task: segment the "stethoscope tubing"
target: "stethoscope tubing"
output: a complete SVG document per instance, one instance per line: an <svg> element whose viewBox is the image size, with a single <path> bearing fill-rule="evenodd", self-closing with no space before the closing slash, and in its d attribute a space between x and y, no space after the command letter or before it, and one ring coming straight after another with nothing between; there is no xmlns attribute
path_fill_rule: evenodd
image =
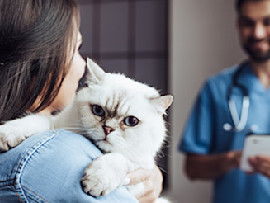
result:
<svg viewBox="0 0 270 203"><path fill-rule="evenodd" d="M233 122L233 126L228 123L224 123L224 129L227 131L232 131L230 130L236 131L240 131L244 130L247 123L248 118L249 104L250 102L249 97L248 90L245 86L241 85L238 81L240 74L244 68L247 64L246 60L240 64L238 68L235 72L232 78L232 83L229 87L227 95L227 100L229 107L229 111ZM242 104L241 115L238 114L235 103L232 99L232 92L234 88L239 88L241 92L243 95L243 100Z"/></svg>

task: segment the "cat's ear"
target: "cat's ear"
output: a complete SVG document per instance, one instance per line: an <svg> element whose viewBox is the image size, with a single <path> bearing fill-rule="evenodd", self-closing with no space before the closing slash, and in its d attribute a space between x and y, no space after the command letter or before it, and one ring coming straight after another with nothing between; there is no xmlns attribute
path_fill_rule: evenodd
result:
<svg viewBox="0 0 270 203"><path fill-rule="evenodd" d="M97 83L101 81L103 79L105 72L100 66L99 68L99 65L92 60L88 58L87 59L87 67L89 74L87 76L88 81Z"/></svg>
<svg viewBox="0 0 270 203"><path fill-rule="evenodd" d="M151 99L150 98L150 103L154 105L157 109L160 114L165 114L165 112L170 105L172 104L173 100L173 96L169 95L165 95L167 96L161 96L157 98Z"/></svg>

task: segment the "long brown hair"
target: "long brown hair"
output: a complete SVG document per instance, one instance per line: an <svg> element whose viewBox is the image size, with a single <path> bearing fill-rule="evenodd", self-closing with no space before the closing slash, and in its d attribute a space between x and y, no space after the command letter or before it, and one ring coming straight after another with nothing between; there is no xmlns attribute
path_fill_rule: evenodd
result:
<svg viewBox="0 0 270 203"><path fill-rule="evenodd" d="M36 112L44 109L51 103L57 94L70 65L70 55L74 40L78 36L73 36L76 23L74 23L74 16L78 20L78 12L76 3L72 0L0 0L0 121L10 120L19 117L30 109L38 98L38 105L31 111Z"/></svg>

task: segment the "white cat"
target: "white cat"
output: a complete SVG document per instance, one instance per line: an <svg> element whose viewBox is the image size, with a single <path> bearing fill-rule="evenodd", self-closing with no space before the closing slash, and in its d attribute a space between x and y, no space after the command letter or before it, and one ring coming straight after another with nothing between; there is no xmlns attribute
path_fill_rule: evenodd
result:
<svg viewBox="0 0 270 203"><path fill-rule="evenodd" d="M73 131L78 132L76 129L80 129L86 137L90 139L99 148L105 153L87 166L82 181L84 191L91 195L96 196L105 195L109 193L117 187L123 184L127 173L138 168L152 169L155 164L154 159L166 136L166 129L163 117L167 108L172 104L173 96L160 96L157 90L146 85L125 77L124 75L112 73L106 73L95 63L88 58L87 63L88 70L87 81L88 87L81 89L77 94L72 104L67 107L63 112L53 118L39 115L29 115L20 119L9 121L0 126L0 151L6 151L22 142L26 138L38 132L56 128L73 129ZM143 184L139 184L134 187L129 188L132 194L137 195L144 190Z"/></svg>

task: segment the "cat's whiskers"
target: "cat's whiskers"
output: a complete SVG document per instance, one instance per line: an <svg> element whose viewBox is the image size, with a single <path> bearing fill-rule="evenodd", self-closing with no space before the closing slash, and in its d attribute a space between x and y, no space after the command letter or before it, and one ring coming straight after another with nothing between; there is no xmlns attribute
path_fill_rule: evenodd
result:
<svg viewBox="0 0 270 203"><path fill-rule="evenodd" d="M75 125L73 126L75 127L71 126L64 127L61 129L68 130L75 132L79 134L84 134L89 130L85 128L81 125ZM81 126L83 127L80 127Z"/></svg>
<svg viewBox="0 0 270 203"><path fill-rule="evenodd" d="M65 127L61 129L70 130L78 130L87 131L87 129L80 128L72 127Z"/></svg>
<svg viewBox="0 0 270 203"><path fill-rule="evenodd" d="M71 124L69 123L65 125L65 128L73 128L84 129L88 129L86 128L85 127L85 126L81 124Z"/></svg>
<svg viewBox="0 0 270 203"><path fill-rule="evenodd" d="M84 125L80 124L67 123L66 125L67 127L74 126L79 126L84 127Z"/></svg>

